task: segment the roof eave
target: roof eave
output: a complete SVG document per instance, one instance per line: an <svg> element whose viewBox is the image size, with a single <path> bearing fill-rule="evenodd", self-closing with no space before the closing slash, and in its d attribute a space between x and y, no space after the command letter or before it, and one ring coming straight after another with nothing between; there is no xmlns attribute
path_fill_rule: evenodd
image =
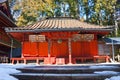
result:
<svg viewBox="0 0 120 80"><path fill-rule="evenodd" d="M66 28L58 29L60 28L54 29L41 29L27 30L12 30L11 28L11 30L7 28L6 29L5 28L6 32L36 32L34 33L43 32L49 32L62 31L97 31L102 32L100 31L105 32L107 32L105 31L110 32L114 30L112 29L91 29L77 28Z"/></svg>
<svg viewBox="0 0 120 80"><path fill-rule="evenodd" d="M1 11L0 12L0 16L1 16L10 22L12 24L9 26L16 27L17 27L13 21L9 18Z"/></svg>

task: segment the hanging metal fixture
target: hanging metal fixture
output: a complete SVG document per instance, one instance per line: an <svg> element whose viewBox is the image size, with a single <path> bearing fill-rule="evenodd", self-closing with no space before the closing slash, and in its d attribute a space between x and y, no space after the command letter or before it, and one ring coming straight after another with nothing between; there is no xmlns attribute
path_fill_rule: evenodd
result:
<svg viewBox="0 0 120 80"><path fill-rule="evenodd" d="M62 43L62 39L58 39L57 43L61 44Z"/></svg>

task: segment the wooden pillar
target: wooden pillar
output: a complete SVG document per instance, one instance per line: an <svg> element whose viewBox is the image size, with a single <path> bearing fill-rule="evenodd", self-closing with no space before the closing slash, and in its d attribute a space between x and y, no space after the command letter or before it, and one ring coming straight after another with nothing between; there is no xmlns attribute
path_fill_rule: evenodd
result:
<svg viewBox="0 0 120 80"><path fill-rule="evenodd" d="M27 64L27 62L25 58L24 59L24 64Z"/></svg>
<svg viewBox="0 0 120 80"><path fill-rule="evenodd" d="M11 59L12 63L13 65L14 63L14 59Z"/></svg>
<svg viewBox="0 0 120 80"><path fill-rule="evenodd" d="M71 52L72 54L71 43L71 38L68 39L68 44L69 56L69 64L72 64L72 56Z"/></svg>
<svg viewBox="0 0 120 80"><path fill-rule="evenodd" d="M40 64L39 63L39 59L37 57L36 61L36 65Z"/></svg>
<svg viewBox="0 0 120 80"><path fill-rule="evenodd" d="M44 60L44 64L50 64L51 62L51 57L50 53L51 45L51 41L52 40L48 39L48 54L47 59L45 56Z"/></svg>
<svg viewBox="0 0 120 80"><path fill-rule="evenodd" d="M22 41L21 44L22 45L21 48L22 49L21 58L24 58L23 51L23 47L24 43Z"/></svg>
<svg viewBox="0 0 120 80"><path fill-rule="evenodd" d="M51 58L49 57L51 57L50 53L51 45L51 41L52 40L48 39L48 58L46 59L49 59L45 61L48 61L44 63L51 64Z"/></svg>
<svg viewBox="0 0 120 80"><path fill-rule="evenodd" d="M51 45L51 41L52 40L48 39L48 57L50 57L50 53Z"/></svg>

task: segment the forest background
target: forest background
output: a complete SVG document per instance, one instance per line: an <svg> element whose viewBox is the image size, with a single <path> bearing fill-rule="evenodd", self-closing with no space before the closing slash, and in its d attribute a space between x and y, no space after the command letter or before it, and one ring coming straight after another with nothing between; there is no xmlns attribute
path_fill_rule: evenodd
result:
<svg viewBox="0 0 120 80"><path fill-rule="evenodd" d="M120 1L118 0L9 0L11 11L12 14L16 24L21 27L24 26L33 24L38 21L42 19L42 18L53 17L70 17L77 18L81 21L83 21L89 23L100 25L107 26L112 26L118 29L110 35L113 36L120 36L120 28L119 26L120 22L119 17L120 19Z"/></svg>

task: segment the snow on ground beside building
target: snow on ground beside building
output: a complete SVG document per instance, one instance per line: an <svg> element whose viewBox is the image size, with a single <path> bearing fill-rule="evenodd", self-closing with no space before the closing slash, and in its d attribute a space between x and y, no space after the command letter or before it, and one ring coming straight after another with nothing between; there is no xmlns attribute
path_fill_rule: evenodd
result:
<svg viewBox="0 0 120 80"><path fill-rule="evenodd" d="M105 68L109 69L108 68L114 69L112 68L120 68L117 66L108 66L100 65L102 66L95 65L97 66L91 66L88 68L93 69L104 69L102 68L107 69ZM116 74L120 74L120 72L110 71L102 71L98 72L100 71L96 71L93 73L103 75ZM120 76L113 76L111 78L107 78L104 80L120 80ZM112 65L116 64L120 64L118 63L101 63L104 64L114 64Z"/></svg>
<svg viewBox="0 0 120 80"><path fill-rule="evenodd" d="M0 80L19 80L15 78L12 76L9 75L15 73L19 73L21 72L15 69L17 68L21 68L31 66L33 65L29 65L19 64L15 65L11 64L0 64Z"/></svg>
<svg viewBox="0 0 120 80"><path fill-rule="evenodd" d="M106 75L114 74L118 74L120 72L110 71L97 71L93 73L97 74Z"/></svg>
<svg viewBox="0 0 120 80"><path fill-rule="evenodd" d="M110 78L106 78L105 80L120 80L120 76L114 76Z"/></svg>
<svg viewBox="0 0 120 80"><path fill-rule="evenodd" d="M91 66L88 68L93 69L107 69L105 68L109 69L108 68L112 69L115 68L120 68L117 66L106 66L102 65L100 66L96 65L98 66Z"/></svg>

